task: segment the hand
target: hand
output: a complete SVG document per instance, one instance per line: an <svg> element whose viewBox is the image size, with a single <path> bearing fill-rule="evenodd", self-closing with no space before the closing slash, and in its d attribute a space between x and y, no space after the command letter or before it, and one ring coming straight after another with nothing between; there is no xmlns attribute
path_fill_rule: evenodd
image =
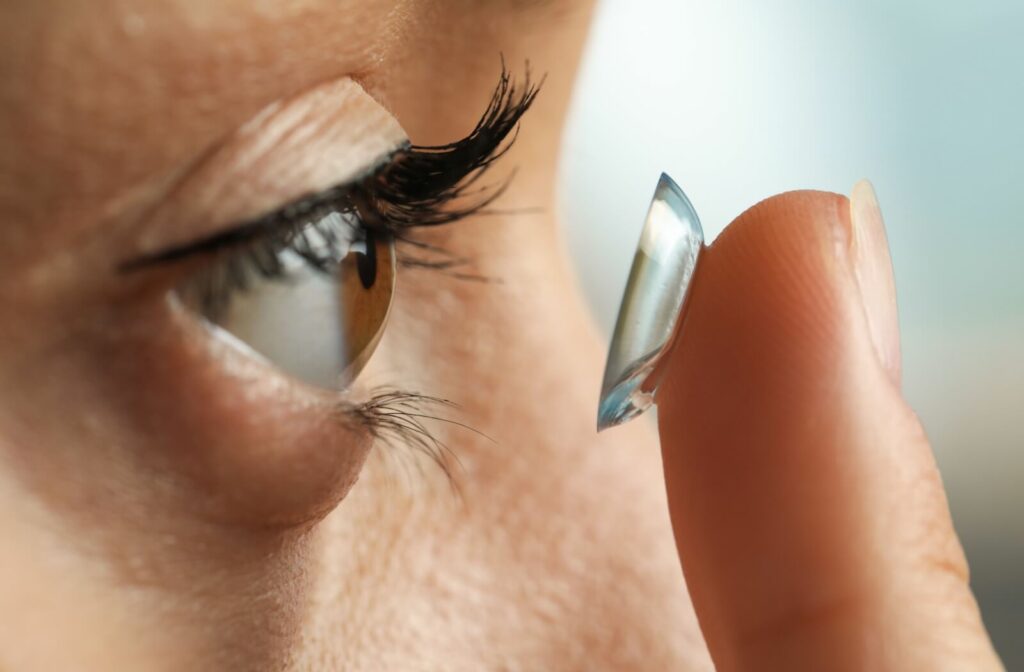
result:
<svg viewBox="0 0 1024 672"><path fill-rule="evenodd" d="M660 435L673 528L687 583L710 651L719 670L1001 670L969 587L966 560L953 528L938 471L924 431L900 393L900 362L894 284L883 224L870 184L859 183L850 200L835 194L796 191L769 199L740 216L703 254L690 296L686 322L658 395Z"/></svg>

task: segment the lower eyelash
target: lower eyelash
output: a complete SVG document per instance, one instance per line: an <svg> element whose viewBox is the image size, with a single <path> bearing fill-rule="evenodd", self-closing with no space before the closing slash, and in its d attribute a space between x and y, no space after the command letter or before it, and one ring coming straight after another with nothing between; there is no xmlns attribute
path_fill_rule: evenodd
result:
<svg viewBox="0 0 1024 672"><path fill-rule="evenodd" d="M463 466L455 453L429 429L428 423L434 422L443 423L470 432L492 443L496 443L493 439L468 425L439 415L442 411L458 409L458 404L448 400L423 394L379 387L367 401L358 404L344 403L339 407L341 421L370 432L373 439L390 448L411 450L415 456L423 457L441 469L455 493L461 495L457 476Z"/></svg>

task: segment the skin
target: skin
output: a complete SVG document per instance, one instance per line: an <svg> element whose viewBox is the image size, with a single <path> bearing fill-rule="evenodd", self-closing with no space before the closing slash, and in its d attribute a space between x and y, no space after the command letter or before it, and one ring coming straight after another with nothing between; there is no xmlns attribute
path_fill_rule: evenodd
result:
<svg viewBox="0 0 1024 672"><path fill-rule="evenodd" d="M746 213L711 249L698 274L690 315L660 398L664 479L655 431L639 422L596 437L592 428L604 347L580 299L558 232L553 188L560 131L590 8L578 2L318 0L286 2L52 2L0 4L0 268L0 592L0 653L0 669L296 669L645 669L816 669L842 661L851 669L998 669L978 617L927 443L898 394L886 311L865 313L858 286L891 302L883 274L854 271L847 248L877 261L885 246L832 242L857 240L843 196L788 194ZM495 84L499 51L513 70L526 60L548 79L501 171L520 169L500 207L508 211L542 207L543 214L496 215L426 233L502 283L467 283L424 271L403 272L387 330L367 370L345 398L358 401L380 384L429 393L461 403L454 417L495 440L440 422L430 428L458 454L457 496L438 468L399 447L375 446L364 428L338 420L338 395L301 384L212 334L167 295L197 269L194 263L129 275L115 271L124 260L214 231L265 199L282 201L347 171L361 141L393 139L396 125L418 144L448 143L471 129ZM394 118L351 99L354 85ZM281 123L300 130L269 141Z"/></svg>

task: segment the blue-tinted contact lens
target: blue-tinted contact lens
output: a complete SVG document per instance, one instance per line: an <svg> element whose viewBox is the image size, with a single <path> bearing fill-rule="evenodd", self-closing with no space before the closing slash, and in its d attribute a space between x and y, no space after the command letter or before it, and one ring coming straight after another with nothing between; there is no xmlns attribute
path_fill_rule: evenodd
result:
<svg viewBox="0 0 1024 672"><path fill-rule="evenodd" d="M670 349L683 319L686 299L704 242L702 227L693 206L683 192L668 175L662 174L652 199L627 283L609 350L599 403L597 425L599 431L623 423L647 410L653 403L661 372L659 366Z"/></svg>

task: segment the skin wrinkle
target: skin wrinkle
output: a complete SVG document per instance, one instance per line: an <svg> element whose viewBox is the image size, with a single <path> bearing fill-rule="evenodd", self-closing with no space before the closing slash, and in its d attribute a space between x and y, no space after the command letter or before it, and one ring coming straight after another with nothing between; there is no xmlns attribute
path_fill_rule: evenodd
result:
<svg viewBox="0 0 1024 672"><path fill-rule="evenodd" d="M543 11L514 14L507 3L402 2L199 3L155 0L148 3L41 3L0 9L0 48L11 53L13 79L1 85L0 144L13 150L0 159L0 331L0 528L8 541L0 555L0 610L10 611L9 594L25 616L0 631L0 665L20 669L519 669L710 669L679 575L653 435L640 425L595 440L591 419L603 347L573 283L554 215L555 154L590 6L564 0ZM162 297L177 277L157 272L127 284L108 271L136 245L131 222L204 152L273 103L350 74L420 144L444 143L466 135L493 89L501 52L515 74L528 59L548 80L511 153L496 167L493 180L520 169L500 208L540 208L542 214L487 217L428 233L502 283L463 283L423 271L402 272L392 320L360 385L391 384L456 400L462 419L499 441L499 446L451 426L435 427L465 462L462 505L435 473L419 480L415 461L370 453L365 438L327 423L334 397L306 388L195 331ZM282 144L277 143L251 167L278 175L288 167Z"/></svg>

